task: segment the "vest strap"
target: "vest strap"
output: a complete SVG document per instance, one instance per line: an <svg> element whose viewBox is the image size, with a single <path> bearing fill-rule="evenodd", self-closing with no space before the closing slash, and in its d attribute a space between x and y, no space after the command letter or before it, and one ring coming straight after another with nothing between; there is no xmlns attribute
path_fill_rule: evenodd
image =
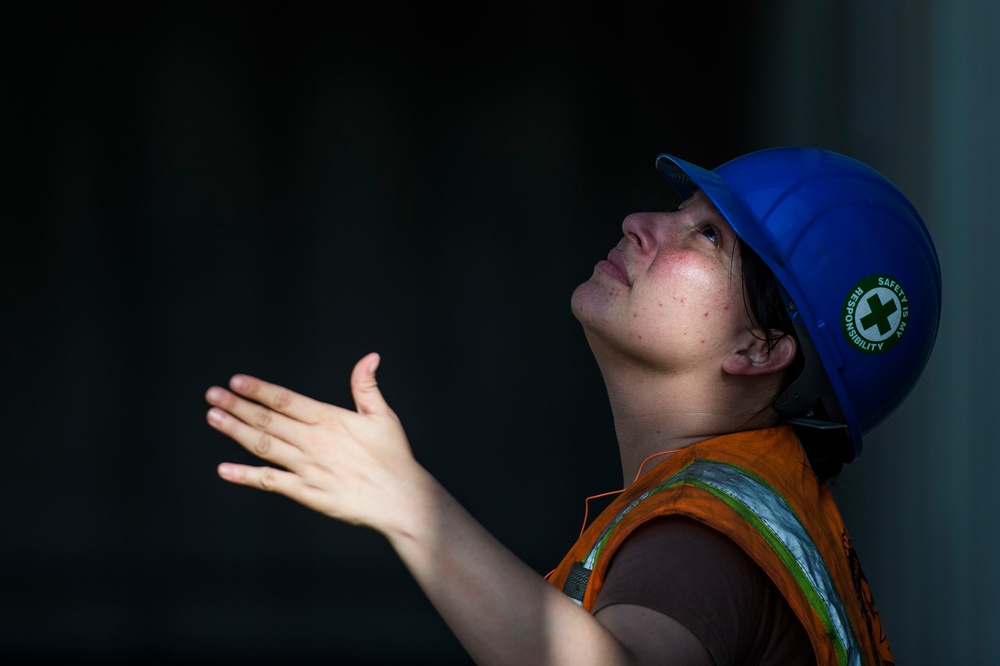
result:
<svg viewBox="0 0 1000 666"><path fill-rule="evenodd" d="M586 567L580 562L574 562L563 586L562 591L576 603L582 606L585 593L592 571Z"/></svg>

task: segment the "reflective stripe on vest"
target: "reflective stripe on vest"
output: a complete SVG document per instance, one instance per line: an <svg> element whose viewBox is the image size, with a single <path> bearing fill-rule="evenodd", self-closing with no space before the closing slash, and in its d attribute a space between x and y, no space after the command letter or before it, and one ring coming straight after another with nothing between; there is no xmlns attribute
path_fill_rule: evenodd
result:
<svg viewBox="0 0 1000 666"><path fill-rule="evenodd" d="M581 604L586 583L610 535L625 515L646 498L658 492L683 484L689 484L710 493L728 505L749 523L777 554L797 583L834 641L839 665L861 665L859 644L854 634L845 608L827 566L813 540L785 498L773 487L753 472L732 464L699 459L632 501L605 528L583 562L576 565L563 590ZM575 590L568 589L572 580Z"/></svg>

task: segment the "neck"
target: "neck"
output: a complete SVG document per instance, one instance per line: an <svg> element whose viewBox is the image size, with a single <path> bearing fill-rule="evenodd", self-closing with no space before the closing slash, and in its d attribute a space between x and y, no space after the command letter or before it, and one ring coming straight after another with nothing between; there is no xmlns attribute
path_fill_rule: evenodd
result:
<svg viewBox="0 0 1000 666"><path fill-rule="evenodd" d="M620 452L624 482L626 486L634 481L644 461L651 455L685 448L697 442L728 433L771 426L777 420L769 396L776 394L777 386L767 386L751 378L726 376L722 371L682 374L673 374L636 364L604 363L601 368L608 390ZM653 458L641 470L647 470L663 458Z"/></svg>

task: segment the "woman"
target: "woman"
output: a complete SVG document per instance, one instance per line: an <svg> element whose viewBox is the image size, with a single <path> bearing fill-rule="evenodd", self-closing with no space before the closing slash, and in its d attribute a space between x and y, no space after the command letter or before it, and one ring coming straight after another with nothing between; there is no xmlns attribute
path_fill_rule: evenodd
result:
<svg viewBox="0 0 1000 666"><path fill-rule="evenodd" d="M631 214L623 224L624 237L573 295L572 304L604 377L612 406L626 489L588 528L546 582L493 538L413 458L403 428L379 392L374 374L380 358L372 353L359 361L350 377L356 410L327 405L248 376L235 375L227 390L216 386L207 392L209 424L277 468L221 463L218 474L232 483L276 491L336 519L382 532L474 660L482 664L807 663L891 663L892 656L855 553L824 481L860 453L862 438L898 406L921 374L936 336L941 295L937 256L922 221L902 194L881 175L850 158L818 149L782 148L751 153L709 171L662 154L656 165L682 199L676 211Z"/></svg>

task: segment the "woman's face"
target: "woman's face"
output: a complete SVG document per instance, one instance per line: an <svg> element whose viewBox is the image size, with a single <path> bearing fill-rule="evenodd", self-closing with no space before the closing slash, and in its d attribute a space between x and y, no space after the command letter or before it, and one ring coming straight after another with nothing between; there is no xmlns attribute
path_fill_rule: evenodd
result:
<svg viewBox="0 0 1000 666"><path fill-rule="evenodd" d="M574 291L571 308L583 326L594 352L617 352L631 360L672 372L722 361L737 346L737 337L752 326L746 311L736 235L708 198L699 191L673 212L636 213L628 216L623 223L624 237L605 259L597 263L593 276Z"/></svg>

